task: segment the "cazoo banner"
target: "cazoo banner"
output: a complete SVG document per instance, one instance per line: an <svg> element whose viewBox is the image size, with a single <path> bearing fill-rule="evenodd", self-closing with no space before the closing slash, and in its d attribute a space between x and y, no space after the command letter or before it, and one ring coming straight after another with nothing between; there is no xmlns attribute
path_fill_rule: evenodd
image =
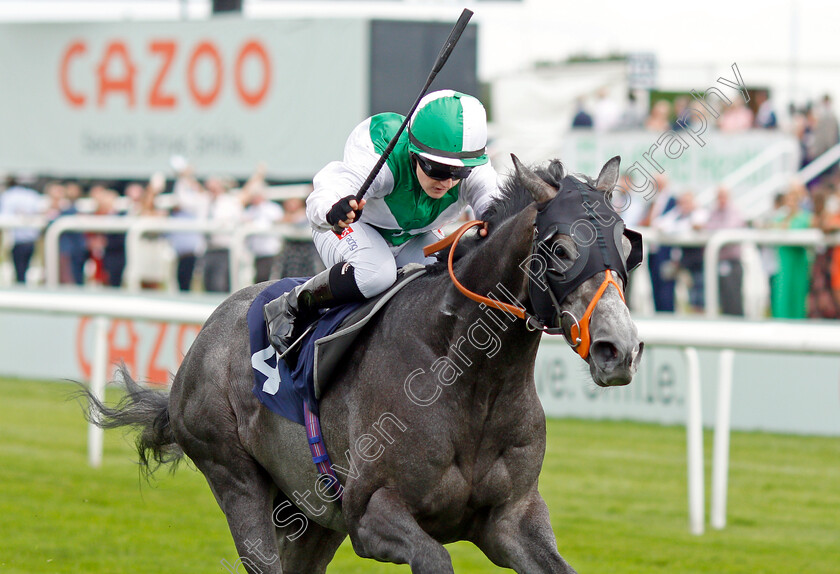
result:
<svg viewBox="0 0 840 574"><path fill-rule="evenodd" d="M329 161L340 158L347 133L368 114L368 22L361 20L253 20L221 18L208 21L17 24L0 25L0 114L0 169L63 175L147 177L154 171L166 170L173 155L185 156L201 174L222 173L245 178L260 160L266 162L271 177L290 180L307 179Z"/></svg>

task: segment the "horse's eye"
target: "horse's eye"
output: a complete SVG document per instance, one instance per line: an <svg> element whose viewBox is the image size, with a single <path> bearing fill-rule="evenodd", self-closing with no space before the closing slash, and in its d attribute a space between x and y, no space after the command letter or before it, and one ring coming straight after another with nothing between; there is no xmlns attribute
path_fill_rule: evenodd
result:
<svg viewBox="0 0 840 574"><path fill-rule="evenodd" d="M552 251L554 256L561 259L565 259L569 257L567 250L561 245L555 244Z"/></svg>

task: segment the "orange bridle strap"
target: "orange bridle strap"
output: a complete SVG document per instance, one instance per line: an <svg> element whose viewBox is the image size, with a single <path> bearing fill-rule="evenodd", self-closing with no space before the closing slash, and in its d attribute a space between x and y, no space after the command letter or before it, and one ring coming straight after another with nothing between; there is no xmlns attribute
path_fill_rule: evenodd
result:
<svg viewBox="0 0 840 574"><path fill-rule="evenodd" d="M620 286L613 277L611 269L605 270L606 276L595 295L590 302L581 320L570 328L570 333L573 341L580 341L574 348L577 353L584 359L588 358L591 341L589 327L591 316L594 311L595 307L605 292L609 285L613 285L617 290L622 300L626 303L624 295Z"/></svg>
<svg viewBox="0 0 840 574"><path fill-rule="evenodd" d="M453 266L455 250L460 239L469 229L479 226L483 226L484 222L477 220L467 222L463 225L451 235L439 241L424 248L424 255L427 256L440 251L451 245L451 247L448 257L448 269L451 280L457 289L468 298L476 302L481 303L500 310L508 312L520 319L527 320L525 309L482 296L471 291L462 285L455 276Z"/></svg>
<svg viewBox="0 0 840 574"><path fill-rule="evenodd" d="M469 299L512 314L518 318L525 320L532 329L531 320L537 321L535 317L528 316L525 309L482 296L469 290L461 284L455 276L453 266L455 249L461 237L471 228L484 225L484 222L477 220L467 222L451 235L424 248L424 255L428 256L451 246L448 258L448 269L451 280L457 289ZM574 350L585 360L589 355L591 339L589 329L589 324L595 307L609 286L613 285L617 290L622 300L627 304L621 287L614 278L610 269L605 269L606 276L595 295L589 304L581 320L571 327L570 331L571 339L577 343L573 345Z"/></svg>

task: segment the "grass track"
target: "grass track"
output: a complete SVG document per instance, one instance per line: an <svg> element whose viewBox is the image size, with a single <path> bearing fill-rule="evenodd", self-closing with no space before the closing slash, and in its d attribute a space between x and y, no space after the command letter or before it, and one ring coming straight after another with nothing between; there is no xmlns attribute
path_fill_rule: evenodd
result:
<svg viewBox="0 0 840 574"><path fill-rule="evenodd" d="M540 488L548 503L560 551L580 573L658 573L779 573L835 574L840 571L840 439L747 433L732 433L728 527L696 538L687 532L685 431L681 428L631 423L553 420L548 423L548 448ZM193 573L226 572L220 562L237 558L223 517L200 473L183 465L173 477L161 471L153 487L140 482L131 439L114 430L106 433L103 467L94 471L86 464L86 426L77 403L66 401L71 385L41 382L0 380L0 573L103 573L166 572ZM346 540L330 567L329 574L408 573L408 568L357 558ZM464 543L448 546L457 574L510 572L494 567L474 546ZM709 474L711 434L705 434L707 478ZM109 402L119 397L117 390L109 390Z"/></svg>

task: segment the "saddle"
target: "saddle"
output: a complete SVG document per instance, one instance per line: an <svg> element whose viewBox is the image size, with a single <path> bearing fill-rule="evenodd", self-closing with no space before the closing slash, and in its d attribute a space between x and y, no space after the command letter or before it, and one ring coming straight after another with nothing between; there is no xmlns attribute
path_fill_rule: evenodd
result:
<svg viewBox="0 0 840 574"><path fill-rule="evenodd" d="M252 303L247 315L250 337L252 371L254 376L254 393L263 404L277 414L301 424L305 424L304 401L312 413L318 415L318 400L328 387L334 373L344 356L367 323L406 285L426 272L425 267L418 264L410 264L399 270L396 282L383 293L361 304L357 303L338 306L330 309L317 318L315 327L301 342L296 365L292 370L283 360L278 360L277 353L269 343L262 308L269 301L282 295L307 279L303 278L284 279L272 284L260 293Z"/></svg>
<svg viewBox="0 0 840 574"><path fill-rule="evenodd" d="M408 264L399 270L395 283L383 293L365 302L347 316L333 333L320 338L314 342L313 380L315 397L319 399L329 384L331 377L344 355L366 324L406 285L426 272L425 267L419 264Z"/></svg>

